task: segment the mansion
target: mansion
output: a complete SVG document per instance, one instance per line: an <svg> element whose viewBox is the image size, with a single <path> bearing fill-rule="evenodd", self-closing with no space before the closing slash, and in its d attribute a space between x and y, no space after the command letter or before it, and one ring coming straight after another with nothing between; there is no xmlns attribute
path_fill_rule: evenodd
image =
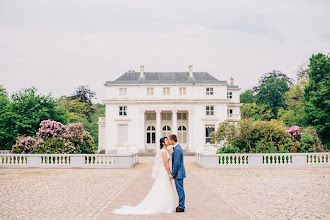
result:
<svg viewBox="0 0 330 220"><path fill-rule="evenodd" d="M219 123L226 120L231 121L236 121L240 119L240 108L239 91L241 90L234 82L233 77L228 84L227 81L221 81L215 78L207 72L193 72L191 64L188 72L144 72L144 66L140 65L140 72L130 71L126 72L117 79L113 81L107 81L104 85L106 88L106 98L102 101L106 106L106 112L105 117L99 118L99 141L98 152L113 153L117 153L120 148L124 146L132 148L142 152L149 149L154 149L159 146L159 139L164 136L168 136L173 133L177 135L178 141L181 145L183 149L194 151L195 148L210 142L210 133L216 130Z"/></svg>

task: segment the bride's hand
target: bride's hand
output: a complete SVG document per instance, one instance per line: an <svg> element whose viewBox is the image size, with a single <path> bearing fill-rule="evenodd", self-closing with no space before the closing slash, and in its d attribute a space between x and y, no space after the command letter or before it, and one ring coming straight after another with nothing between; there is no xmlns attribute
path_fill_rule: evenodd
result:
<svg viewBox="0 0 330 220"><path fill-rule="evenodd" d="M171 151L171 155L173 155L174 151Z"/></svg>

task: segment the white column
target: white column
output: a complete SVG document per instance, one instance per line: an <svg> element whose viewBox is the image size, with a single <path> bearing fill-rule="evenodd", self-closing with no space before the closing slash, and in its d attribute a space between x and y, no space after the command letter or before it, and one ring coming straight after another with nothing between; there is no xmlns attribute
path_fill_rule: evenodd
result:
<svg viewBox="0 0 330 220"><path fill-rule="evenodd" d="M99 139L98 144L98 153L103 150L105 150L105 142L104 144L105 136L104 138L105 132L105 117L99 117L99 121L97 122L98 126Z"/></svg>
<svg viewBox="0 0 330 220"><path fill-rule="evenodd" d="M139 151L144 152L145 150L145 138L146 134L145 127L145 110L141 110L140 112L139 123L140 121L139 126L140 126L138 130L139 130L139 134L137 146L139 150Z"/></svg>
<svg viewBox="0 0 330 220"><path fill-rule="evenodd" d="M193 111L188 111L188 150L189 148L194 149L193 131Z"/></svg>
<svg viewBox="0 0 330 220"><path fill-rule="evenodd" d="M156 147L159 147L159 141L161 137L161 114L160 116L161 111L159 110L157 110L156 113L156 138L155 143L156 141Z"/></svg>
<svg viewBox="0 0 330 220"><path fill-rule="evenodd" d="M177 136L177 110L172 110L172 125L171 132L172 134L176 134Z"/></svg>

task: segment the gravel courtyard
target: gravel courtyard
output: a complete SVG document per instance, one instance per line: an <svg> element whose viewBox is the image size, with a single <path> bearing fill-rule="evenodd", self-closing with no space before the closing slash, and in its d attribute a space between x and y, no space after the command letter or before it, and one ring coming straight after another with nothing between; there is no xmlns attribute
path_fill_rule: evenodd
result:
<svg viewBox="0 0 330 220"><path fill-rule="evenodd" d="M310 169L252 169L212 170L193 171L194 174L199 176L200 179L218 193L222 198L233 206L241 213L251 219L330 219L330 168L314 168Z"/></svg>
<svg viewBox="0 0 330 220"><path fill-rule="evenodd" d="M188 159L186 164L187 174L187 199L192 200L209 201L209 197L227 202L231 208L245 219L329 219L330 213L330 168L296 169L203 169L194 164ZM144 166L139 165L131 169L0 169L0 197L1 201L0 206L1 219L93 219L102 214L119 195L124 192L127 186L133 185L145 175L148 179L151 168L149 159L140 159L150 165ZM195 204L187 200L187 214L180 217L189 219L189 213L198 218L196 207L188 207ZM151 188L152 181L147 180L140 188L144 188L138 198L143 198L145 193ZM220 219L221 214L215 210L208 219ZM162 216L162 219L173 219L173 215ZM208 193L203 194L203 189L209 189ZM135 219L133 215L126 219ZM139 188L140 184L133 187Z"/></svg>

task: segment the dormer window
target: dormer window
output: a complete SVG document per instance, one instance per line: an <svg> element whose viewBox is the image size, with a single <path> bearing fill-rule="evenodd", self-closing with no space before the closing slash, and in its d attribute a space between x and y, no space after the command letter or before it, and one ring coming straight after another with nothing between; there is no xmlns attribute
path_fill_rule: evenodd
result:
<svg viewBox="0 0 330 220"><path fill-rule="evenodd" d="M213 95L213 88L206 88L206 95Z"/></svg>

